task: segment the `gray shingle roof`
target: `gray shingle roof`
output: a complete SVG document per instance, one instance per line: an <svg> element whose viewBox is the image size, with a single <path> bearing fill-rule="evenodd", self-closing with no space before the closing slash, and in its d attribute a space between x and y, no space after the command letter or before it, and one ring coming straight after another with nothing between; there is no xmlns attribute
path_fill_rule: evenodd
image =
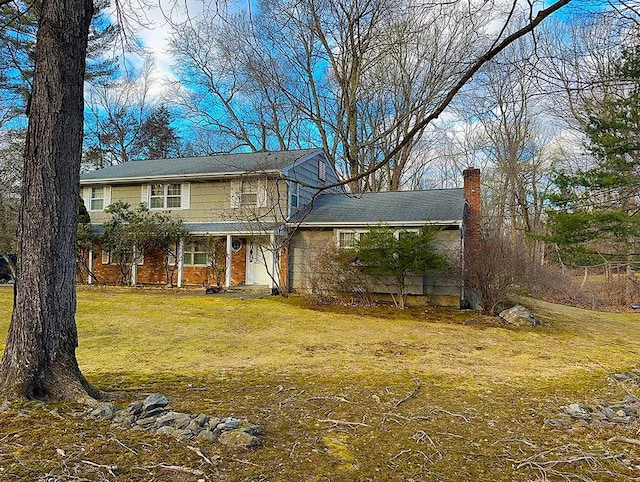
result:
<svg viewBox="0 0 640 482"><path fill-rule="evenodd" d="M406 191L364 193L356 195L334 194L324 194L317 197L311 209L302 220L302 225L340 224L358 225L377 224L400 225L404 223L437 222L445 221L454 222L462 221L465 203L463 189L436 189L438 190Z"/></svg>
<svg viewBox="0 0 640 482"><path fill-rule="evenodd" d="M276 223L229 222L211 222L209 223L184 223L185 228L189 234L216 234L220 235L229 234L245 234L262 235L267 234L280 226Z"/></svg>
<svg viewBox="0 0 640 482"><path fill-rule="evenodd" d="M199 235L209 234L216 235L236 234L239 235L243 234L260 235L267 235L281 225L275 223L260 223L242 222L237 222L183 223L188 234ZM104 229L102 224L91 224L92 231L97 234L102 234Z"/></svg>
<svg viewBox="0 0 640 482"><path fill-rule="evenodd" d="M132 161L81 174L81 183L85 181L110 181L119 180L123 182L134 180L144 180L158 178L180 178L199 177L267 171L279 171L300 159L318 153L323 153L322 149L309 149L305 150L276 151L249 153L219 154L201 157L192 157L138 161Z"/></svg>

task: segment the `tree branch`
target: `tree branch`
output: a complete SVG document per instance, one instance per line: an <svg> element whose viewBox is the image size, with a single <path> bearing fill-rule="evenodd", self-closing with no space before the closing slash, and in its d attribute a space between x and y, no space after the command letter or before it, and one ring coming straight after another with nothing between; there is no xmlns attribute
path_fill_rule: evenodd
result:
<svg viewBox="0 0 640 482"><path fill-rule="evenodd" d="M417 122L414 126L394 148L389 151L381 161L375 164L368 169L338 183L325 187L325 189L341 186L370 175L386 165L406 146L412 142L415 136L420 134L429 124L440 116L462 89L482 67L515 41L530 33L548 17L573 1L571 0L560 0L545 9L541 10L538 14L530 23L514 32L488 51L474 62L464 73L442 101L428 116Z"/></svg>

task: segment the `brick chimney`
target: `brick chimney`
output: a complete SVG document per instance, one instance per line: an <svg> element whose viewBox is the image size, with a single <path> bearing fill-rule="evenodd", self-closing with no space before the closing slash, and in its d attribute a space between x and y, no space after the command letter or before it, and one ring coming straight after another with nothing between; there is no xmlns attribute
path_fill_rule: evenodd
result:
<svg viewBox="0 0 640 482"><path fill-rule="evenodd" d="M479 247L481 233L480 228L481 204L480 179L480 170L473 167L468 167L463 171L464 191L464 195L466 203L465 209L464 230L464 252L466 260L470 260L474 253Z"/></svg>

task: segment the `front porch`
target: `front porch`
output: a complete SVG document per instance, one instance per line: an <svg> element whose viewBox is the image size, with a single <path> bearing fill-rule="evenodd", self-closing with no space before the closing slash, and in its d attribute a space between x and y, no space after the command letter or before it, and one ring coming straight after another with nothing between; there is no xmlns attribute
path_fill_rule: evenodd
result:
<svg viewBox="0 0 640 482"><path fill-rule="evenodd" d="M214 234L191 234L181 239L169 253L159 249L146 252L140 261L132 264L128 269L126 284L165 285L181 287L190 286L215 286L228 291L236 287L241 287L246 291L255 288L271 293L286 284L287 261L286 250L276 244L276 234L256 235L240 233ZM112 261L111 257L98 246L89 253L88 266L91 274L86 278L87 284L100 283L122 283L122 266Z"/></svg>

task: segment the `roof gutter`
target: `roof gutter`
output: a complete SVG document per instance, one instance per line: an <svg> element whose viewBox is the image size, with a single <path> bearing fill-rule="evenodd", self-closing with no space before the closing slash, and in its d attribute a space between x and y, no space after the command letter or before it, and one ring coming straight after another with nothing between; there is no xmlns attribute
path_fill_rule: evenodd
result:
<svg viewBox="0 0 640 482"><path fill-rule="evenodd" d="M435 221L387 221L365 222L350 221L350 222L304 222L298 223L290 222L286 223L288 227L308 228L330 228L353 227L359 227L363 226L370 227L400 226L415 227L421 227L427 225L453 225L462 227L462 220L437 220Z"/></svg>
<svg viewBox="0 0 640 482"><path fill-rule="evenodd" d="M275 170L251 171L239 171L220 173L202 173L180 174L157 176L145 176L120 178L80 179L80 185L93 185L97 184L104 185L138 183L144 183L157 181L176 180L197 180L222 179L232 177L236 177L244 175L254 175L258 176L267 174L274 175L272 174L280 175L280 170Z"/></svg>

